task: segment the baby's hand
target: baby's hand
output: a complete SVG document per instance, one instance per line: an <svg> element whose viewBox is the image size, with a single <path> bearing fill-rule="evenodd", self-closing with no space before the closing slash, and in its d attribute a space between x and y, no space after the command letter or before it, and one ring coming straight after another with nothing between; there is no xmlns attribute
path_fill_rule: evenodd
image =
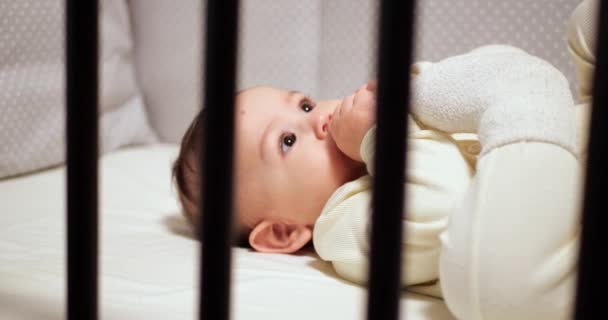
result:
<svg viewBox="0 0 608 320"><path fill-rule="evenodd" d="M362 161L361 156L359 151L362 140L369 129L374 126L376 114L376 87L375 82L370 82L358 88L356 92L349 96L342 99L341 103L337 106L333 113L331 122L328 130L341 151L350 158L356 161Z"/></svg>

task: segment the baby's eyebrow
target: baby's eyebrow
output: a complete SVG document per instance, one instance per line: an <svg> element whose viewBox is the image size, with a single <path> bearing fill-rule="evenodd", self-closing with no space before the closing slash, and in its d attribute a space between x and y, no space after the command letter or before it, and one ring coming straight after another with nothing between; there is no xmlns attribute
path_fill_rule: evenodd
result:
<svg viewBox="0 0 608 320"><path fill-rule="evenodd" d="M286 99L286 102L292 101L290 100L294 97L293 96L297 94L297 91L293 90L291 91L289 91L287 95L285 101Z"/></svg>
<svg viewBox="0 0 608 320"><path fill-rule="evenodd" d="M285 99L288 104L291 100L292 100L294 96L298 95L302 95L299 91L295 90L292 90L288 92L286 97Z"/></svg>

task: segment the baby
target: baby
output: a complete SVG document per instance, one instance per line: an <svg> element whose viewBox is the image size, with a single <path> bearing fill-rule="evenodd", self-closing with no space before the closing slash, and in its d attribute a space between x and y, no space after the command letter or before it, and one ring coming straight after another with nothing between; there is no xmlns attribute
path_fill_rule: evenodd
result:
<svg viewBox="0 0 608 320"><path fill-rule="evenodd" d="M296 91L287 91L271 87L255 87L240 92L236 97L235 215L240 242L246 243L259 252L295 253L311 241L315 225L322 212L350 210L347 208L333 208L327 203L333 193L335 198L362 197L354 193L365 193L366 199L355 205L367 210L370 188L368 171L371 167L376 104L375 100L376 82L370 81L345 98L338 100L315 101ZM427 193L426 198L414 197L413 202L427 201L429 214L442 219L451 203L464 188L469 178L469 168L457 148L448 137L430 130L422 130L411 120L410 131L418 141L410 152L415 154L414 161L425 167L409 175L424 182L415 183L422 189L428 186L427 190L412 190L416 194ZM184 136L180 154L174 166L174 173L185 214L194 224L198 224L199 199L197 163L204 111L194 121ZM457 182L449 179L455 175Z"/></svg>
<svg viewBox="0 0 608 320"><path fill-rule="evenodd" d="M579 171L574 104L567 80L550 64L513 47L496 45L478 48L468 53L435 63L416 63L412 69L412 96L407 137L409 162L404 179L407 200L402 222L406 233L400 244L403 249L402 286L443 298L456 318L469 319L560 319L568 317L575 280L579 221L577 216ZM255 87L239 93L236 99L235 213L238 232L242 239L258 252L294 253L312 241L319 257L330 262L341 277L357 283L366 284L369 252L370 207L375 135L375 82L368 82L347 97L337 100L315 102L300 93L269 87ZM174 170L180 199L187 217L198 225L199 192L198 164L203 110L185 134ZM462 139L462 134L477 134L482 150L476 150L476 139Z"/></svg>
<svg viewBox="0 0 608 320"><path fill-rule="evenodd" d="M357 283L365 283L368 246L375 136L376 82L370 81L358 88L350 95L339 100L315 101L298 92L269 87L254 87L238 93L235 100L236 131L235 160L235 221L239 244L246 244L260 252L283 253L295 253L311 242L321 258L332 263L337 273L344 278ZM465 191L472 173L470 161L478 151L475 137L470 135L465 139L428 128L410 116L408 138L409 162L404 183L408 194L404 219L405 237L402 242L405 273L404 285L428 283L437 288L439 249L439 234L446 229L450 209ZM195 226L199 223L199 176L197 171L203 111L193 122L183 138L180 154L174 166L174 174L180 199L186 215ZM417 65L413 65L412 77L418 73Z"/></svg>

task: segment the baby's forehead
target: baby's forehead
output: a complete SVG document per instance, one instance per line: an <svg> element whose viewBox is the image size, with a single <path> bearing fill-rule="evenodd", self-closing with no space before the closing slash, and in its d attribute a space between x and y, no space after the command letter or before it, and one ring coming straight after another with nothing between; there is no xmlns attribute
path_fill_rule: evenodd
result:
<svg viewBox="0 0 608 320"><path fill-rule="evenodd" d="M255 86L244 89L240 91L236 94L237 99L246 99L259 96L267 96L278 95L287 90L278 87L265 85L258 85L260 86Z"/></svg>
<svg viewBox="0 0 608 320"><path fill-rule="evenodd" d="M255 115L259 115L264 113L268 113L272 106L276 105L282 90L276 87L264 86L257 86L243 90L238 93L235 98L235 105L237 114L243 115L248 114L248 116Z"/></svg>
<svg viewBox="0 0 608 320"><path fill-rule="evenodd" d="M268 117L285 107L289 100L287 97L290 96L290 92L280 88L268 86L258 86L241 91L236 97L235 104L237 114L258 117Z"/></svg>

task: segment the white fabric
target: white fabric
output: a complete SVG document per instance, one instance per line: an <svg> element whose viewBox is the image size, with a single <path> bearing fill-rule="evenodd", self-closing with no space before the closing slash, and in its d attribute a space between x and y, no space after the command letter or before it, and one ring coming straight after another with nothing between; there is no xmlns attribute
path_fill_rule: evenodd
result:
<svg viewBox="0 0 608 320"><path fill-rule="evenodd" d="M101 152L107 152L126 145L157 142L157 135L150 127L142 96L135 75L131 22L128 4L126 0L101 0L100 5L100 29L101 33L100 70L100 140Z"/></svg>
<svg viewBox="0 0 608 320"><path fill-rule="evenodd" d="M406 236L401 244L405 258L402 285L440 286L441 290L425 288L443 296L451 311L460 319L565 319L570 317L575 282L579 231L580 169L576 152L576 119L571 93L561 74L548 65L512 48L492 45L449 60L446 64L428 65L415 71L413 110L423 124L453 132L478 132L483 151L476 165L476 173L463 198L469 179L459 165L465 163L454 143L432 130L420 137L414 122L409 125L415 129L407 134L411 160L406 170L406 208L403 221ZM343 186L333 194L315 225L313 242L321 258L332 262L338 274L354 282L366 282L369 251L370 180L367 176ZM361 146L361 154L369 169L373 154L374 128L367 133Z"/></svg>
<svg viewBox="0 0 608 320"><path fill-rule="evenodd" d="M449 132L463 132L478 133L482 148L482 154L502 145L523 140L555 143L576 154L575 122L570 120L574 118L574 104L567 80L560 72L547 62L517 48L501 45L492 45L477 48L467 53L445 59L436 63L426 63L415 65L417 75L412 78L412 111L421 122L432 127Z"/></svg>
<svg viewBox="0 0 608 320"><path fill-rule="evenodd" d="M437 290L422 287L434 287L438 278L439 234L446 229L450 210L463 194L470 180L471 171L468 163L461 153L468 153L466 148L459 149L460 144L452 138L435 130L421 129L409 116L408 154L409 164L406 169L405 184L406 197L404 217L402 221L405 235L400 244L403 249L402 286L424 285L411 290L424 290L428 293L440 297L441 293ZM315 224L313 237L314 247L321 258L332 263L338 274L347 279L356 283L367 283L367 277L369 252L371 191L371 175L366 175L360 179L347 183L333 193ZM371 128L365 136L361 146L360 153L372 175L375 137L375 128Z"/></svg>
<svg viewBox="0 0 608 320"><path fill-rule="evenodd" d="M576 115L578 125L582 128L579 130L578 151L582 161L586 164L586 158L588 150L588 143L592 105L591 101L592 97L593 74L595 69L595 60L597 20L599 5L599 0L585 0L580 3L573 12L569 20L568 39L568 47L576 69L578 94L581 104L577 106Z"/></svg>
<svg viewBox="0 0 608 320"><path fill-rule="evenodd" d="M198 243L190 238L190 230L179 212L179 207L170 183L170 165L177 155L178 147L174 145L154 145L145 147L123 149L104 156L101 161L100 192L100 310L102 319L195 319L197 314L198 288ZM63 319L65 312L65 168L59 168L23 177L0 181L0 320ZM322 261L312 252L290 255L256 253L245 249L233 249L233 319L255 320L290 319L365 319L366 288L345 282L336 275L330 264ZM418 320L429 319L453 319L443 301L423 295L404 293L401 298L402 318Z"/></svg>
<svg viewBox="0 0 608 320"><path fill-rule="evenodd" d="M592 80L595 62L597 21L599 13L599 0L584 0L575 9L570 16L567 35L568 37L568 49L574 61L579 94L581 103L588 102L591 98Z"/></svg>
<svg viewBox="0 0 608 320"><path fill-rule="evenodd" d="M570 319L574 297L580 230L579 200L580 196L580 168L577 159L569 152L557 145L537 142L520 142L496 148L480 158L477 163L477 172L465 196L458 207L451 215L447 231L441 235L440 277L442 290L446 303L457 318L470 320L543 319L551 320Z"/></svg>
<svg viewBox="0 0 608 320"><path fill-rule="evenodd" d="M415 80L420 91L413 103L415 113L429 125L448 130L478 132L483 150L477 163L475 175L467 193L451 215L448 230L441 235L440 274L442 292L451 311L460 319L570 319L573 306L580 231L579 202L581 172L577 158L575 113L568 86L561 75L549 65L518 50L494 46L482 48L427 68ZM431 74L430 80L417 82L425 77L425 71Z"/></svg>
<svg viewBox="0 0 608 320"><path fill-rule="evenodd" d="M163 142L179 143L183 134L201 106L202 78L202 69L201 58L203 50L203 19L204 12L202 6L207 1L189 0L172 1L168 0L130 0L129 4L132 21L134 44L134 51L137 79L142 90L151 124Z"/></svg>
<svg viewBox="0 0 608 320"><path fill-rule="evenodd" d="M64 0L22 0L18 1L0 0L0 178L24 173L60 164L64 161L65 118L64 35ZM107 152L123 145L155 141L155 136L148 125L145 112L133 73L129 16L125 0L105 0L101 2L100 25L101 34L100 69L100 128L101 152Z"/></svg>

